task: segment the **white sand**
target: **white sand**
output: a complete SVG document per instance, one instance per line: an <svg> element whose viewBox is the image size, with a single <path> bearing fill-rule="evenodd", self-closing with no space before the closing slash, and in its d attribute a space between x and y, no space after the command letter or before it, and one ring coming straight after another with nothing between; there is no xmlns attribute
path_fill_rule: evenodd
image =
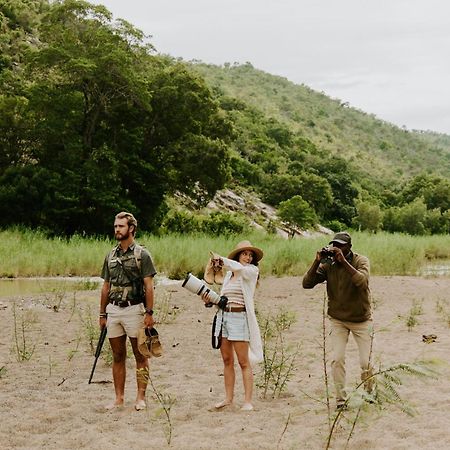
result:
<svg viewBox="0 0 450 450"><path fill-rule="evenodd" d="M219 412L210 410L213 404L223 398L223 379L220 353L210 346L211 310L204 308L199 298L177 285L167 285L157 289L157 302L168 300L171 307L177 306L175 320L157 325L164 348L163 357L151 360L151 375L157 390L175 401L170 411L172 426L171 448L180 449L324 449L328 433L327 407L319 401L325 399L322 351L322 317L323 285L308 291L301 289L301 277L261 279L257 294L257 305L262 316L279 312L281 308L296 314L297 320L285 334L286 344L301 344L295 371L282 397L261 399L261 389L255 388L254 412L239 412L243 397L240 372L237 367L235 406ZM92 384L87 383L94 358L90 352L82 317L87 318L89 308L95 323L97 319L99 291L66 293L58 313L45 306L57 303L51 295L1 298L0 319L1 330L0 357L0 410L0 448L5 449L78 449L83 448L130 449L167 447L167 423L150 386L148 411L135 412L133 408L135 392L134 359L129 357L125 409L106 412L103 407L114 398L111 370L103 359L99 360ZM450 278L431 279L412 277L372 277L371 285L376 307L374 313L376 332L375 362L385 367L401 362L412 362L423 359L440 361L438 379L425 381L406 377L398 392L417 413L412 417L389 405L381 408L368 404L358 421L348 449L442 449L450 446L450 371L447 363L450 353L449 324L435 306L449 300ZM32 314L36 321L26 335L27 343L37 345L30 361L18 362L15 347L13 308L15 300L18 326L23 314ZM359 376L357 349L351 338L347 354L348 384L353 387ZM408 331L406 320L414 301L422 306L423 314L417 316L418 324ZM350 427L346 425L337 430L332 448L344 448ZM437 334L437 341L426 345L422 342L422 334ZM356 411L350 410L346 415L350 420ZM262 368L256 368L257 379Z"/></svg>

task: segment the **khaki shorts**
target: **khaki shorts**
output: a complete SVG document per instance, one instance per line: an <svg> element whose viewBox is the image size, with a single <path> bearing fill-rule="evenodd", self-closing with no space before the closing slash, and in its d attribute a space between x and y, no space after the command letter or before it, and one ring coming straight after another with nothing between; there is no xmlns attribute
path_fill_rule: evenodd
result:
<svg viewBox="0 0 450 450"><path fill-rule="evenodd" d="M143 327L143 318L145 311L143 304L132 305L124 308L109 303L106 308L107 318L107 338L113 338L125 335L131 338L137 338L139 328Z"/></svg>

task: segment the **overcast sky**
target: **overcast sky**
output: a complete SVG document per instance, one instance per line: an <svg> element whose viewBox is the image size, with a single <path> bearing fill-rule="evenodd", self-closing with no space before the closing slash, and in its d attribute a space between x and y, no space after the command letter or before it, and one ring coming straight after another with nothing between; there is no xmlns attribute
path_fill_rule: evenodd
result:
<svg viewBox="0 0 450 450"><path fill-rule="evenodd" d="M91 2L105 5L117 17L124 18L149 35L157 51L188 60L195 59L214 64L250 62L254 67L315 89L399 126L405 126L409 129L431 130L450 134L450 0L91 0Z"/></svg>

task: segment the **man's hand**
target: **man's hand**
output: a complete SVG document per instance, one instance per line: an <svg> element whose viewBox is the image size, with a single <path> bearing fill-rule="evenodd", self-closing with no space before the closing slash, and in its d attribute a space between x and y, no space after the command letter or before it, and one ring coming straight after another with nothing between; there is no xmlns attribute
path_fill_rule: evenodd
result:
<svg viewBox="0 0 450 450"><path fill-rule="evenodd" d="M320 263L320 262L322 258L322 254L321 256L322 250L323 249L321 249L317 251L316 254L315 261Z"/></svg>
<svg viewBox="0 0 450 450"><path fill-rule="evenodd" d="M331 249L334 253L334 260L339 263L343 263L345 261L345 257L342 251L339 247L334 247L335 246L331 247Z"/></svg>
<svg viewBox="0 0 450 450"><path fill-rule="evenodd" d="M99 325L100 329L102 329L106 327L107 320L106 317L100 317L99 320Z"/></svg>
<svg viewBox="0 0 450 450"><path fill-rule="evenodd" d="M152 315L146 313L144 316L144 326L147 328L153 328L155 321L154 323L154 319Z"/></svg>

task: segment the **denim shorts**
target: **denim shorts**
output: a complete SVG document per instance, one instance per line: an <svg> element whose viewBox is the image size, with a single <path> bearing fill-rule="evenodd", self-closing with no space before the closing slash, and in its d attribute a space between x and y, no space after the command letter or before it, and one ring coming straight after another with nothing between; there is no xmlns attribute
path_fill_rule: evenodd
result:
<svg viewBox="0 0 450 450"><path fill-rule="evenodd" d="M249 329L247 319L247 314L245 311L241 312L231 312L221 311L218 315L217 319L217 323L215 333L217 337L220 330L220 324L222 319L221 315L223 315L222 337L227 339L230 341L244 341L248 342L250 340Z"/></svg>

